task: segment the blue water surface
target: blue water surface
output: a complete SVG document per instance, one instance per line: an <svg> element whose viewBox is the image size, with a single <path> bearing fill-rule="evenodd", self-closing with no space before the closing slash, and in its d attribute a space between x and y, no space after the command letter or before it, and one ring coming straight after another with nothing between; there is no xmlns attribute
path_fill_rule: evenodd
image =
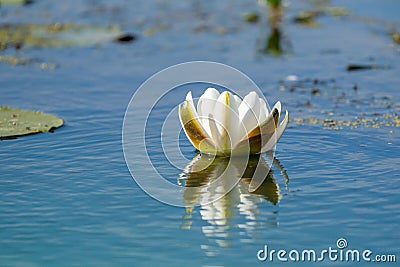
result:
<svg viewBox="0 0 400 267"><path fill-rule="evenodd" d="M371 250L374 254L394 254L397 258L397 263L373 263L374 266L397 266L400 259L400 236L399 231L400 145L399 124L394 121L400 109L399 45L391 40L390 31L400 30L400 22L397 15L400 5L398 1L332 1L330 5L347 7L351 15L340 17L324 15L317 18L318 28L292 23L299 10L316 8L308 1L287 1L281 29L285 51L280 57L259 52L270 32L264 10L256 1L219 1L215 3L198 1L56 1L42 0L26 6L0 6L0 23L37 23L74 22L104 25L119 24L124 31L136 33L138 39L128 45L109 41L101 45L46 48L26 48L16 51L10 48L0 53L38 59L58 65L55 70L41 70L37 64L20 65L0 64L0 104L26 109L34 109L58 115L65 120L65 125L53 133L45 133L0 141L0 266L173 266L245 266L282 264L278 260L259 262L257 252L262 248L293 250L337 248L336 241L345 237L349 249ZM290 110L291 121L279 143L275 155L279 162L273 165L273 178L278 187L279 202L274 202L268 197L235 191L212 207L198 206L187 209L166 205L148 196L133 180L124 160L121 135L125 110L133 93L148 77L170 65L193 60L210 60L230 65L244 72L258 84L272 106L279 99L284 109ZM356 118L377 119L379 125L356 123L353 127L338 123L338 127L329 127L329 121L354 122ZM347 64L373 64L382 68L350 72L346 70ZM320 266L365 265L365 262L326 261L315 263ZM247 23L242 16L247 12L258 12L262 19L256 24ZM185 154L189 158L197 156L188 141L181 135ZM181 170L167 169L164 173L171 182L177 181ZM157 166L168 167L168 162L160 160ZM296 75L296 81L287 81L288 75ZM163 102L165 110L174 108ZM154 159L163 159L159 154L153 154ZM295 262L309 267L309 262ZM135 168L144 168L140 161Z"/></svg>

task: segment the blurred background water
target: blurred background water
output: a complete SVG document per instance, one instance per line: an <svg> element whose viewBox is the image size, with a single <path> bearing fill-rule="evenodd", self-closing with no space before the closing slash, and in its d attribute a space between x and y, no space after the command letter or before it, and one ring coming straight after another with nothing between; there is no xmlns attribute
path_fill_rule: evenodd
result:
<svg viewBox="0 0 400 267"><path fill-rule="evenodd" d="M272 265L280 262L258 262L256 253L266 244L272 249L311 249L320 250L335 247L337 238L346 238L351 249L370 249L376 254L396 254L399 261L400 237L398 230L400 218L399 190L400 186L399 113L399 47L393 33L400 30L399 1L287 1L278 29L271 27L265 8L254 0L209 2L199 1L96 1L92 0L58 1L38 0L29 5L13 4L0 6L0 25L70 23L102 26L117 25L123 33L135 34L136 39L126 43L111 41L91 42L99 33L76 31L73 38L85 40L78 44L48 47L8 45L0 50L0 104L52 113L62 117L66 125L53 132L0 141L0 266L153 266L160 263L166 266L250 266L258 263ZM273 193L248 194L245 183L213 206L197 206L187 209L168 206L153 199L143 192L132 179L124 161L121 142L121 131L125 110L133 93L151 75L171 65L192 60L209 60L228 64L244 72L258 84L271 104L279 100L291 113L291 121L277 147L275 163L269 185ZM197 156L184 137L181 144L186 147L189 158ZM245 15L254 11L258 17L255 23L246 22ZM30 59L24 64L12 63L4 57ZM166 173L173 182L182 172L177 170ZM316 16L304 19L304 10L318 11ZM271 36L280 40L279 46L267 46ZM323 262L319 265L342 265L340 262ZM367 69L351 71L355 65L361 65ZM106 40L111 34L106 32L99 40Z"/></svg>

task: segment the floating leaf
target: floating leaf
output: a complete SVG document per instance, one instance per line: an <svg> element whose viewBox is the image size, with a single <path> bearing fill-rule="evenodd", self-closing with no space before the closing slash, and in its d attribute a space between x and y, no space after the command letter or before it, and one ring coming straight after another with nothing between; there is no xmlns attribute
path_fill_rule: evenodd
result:
<svg viewBox="0 0 400 267"><path fill-rule="evenodd" d="M56 23L54 24L6 24L0 25L0 48L4 49L9 46L19 48L27 46L28 47L49 47L72 46L82 46L95 45L114 40L121 41L133 41L135 37L131 34L124 34L118 26L112 26L106 27L93 25L89 25L69 23Z"/></svg>
<svg viewBox="0 0 400 267"><path fill-rule="evenodd" d="M14 137L42 132L52 132L54 129L62 126L64 122L63 119L53 115L37 111L31 110L25 110L17 109L5 106L0 106L0 139L10 138Z"/></svg>
<svg viewBox="0 0 400 267"><path fill-rule="evenodd" d="M21 4L28 5L34 3L34 1L32 0L0 0L0 5L5 4Z"/></svg>

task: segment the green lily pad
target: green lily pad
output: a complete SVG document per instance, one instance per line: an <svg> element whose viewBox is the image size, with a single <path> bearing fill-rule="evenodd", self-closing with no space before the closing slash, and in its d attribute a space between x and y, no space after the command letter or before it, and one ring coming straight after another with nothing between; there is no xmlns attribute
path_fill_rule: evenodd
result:
<svg viewBox="0 0 400 267"><path fill-rule="evenodd" d="M123 33L117 25L105 27L94 25L67 23L56 23L54 24L6 24L0 25L0 49L5 49L8 47L14 47L18 49L25 47L54 47L77 46L87 46L101 44L110 41L127 42L134 41L135 35Z"/></svg>
<svg viewBox="0 0 400 267"><path fill-rule="evenodd" d="M44 113L39 111L18 109L5 106L0 106L0 139L5 139L14 137L42 132L52 132L54 129L63 126L64 120L54 115Z"/></svg>
<svg viewBox="0 0 400 267"><path fill-rule="evenodd" d="M34 2L33 0L0 0L0 5L5 4L22 4L26 5L30 4Z"/></svg>

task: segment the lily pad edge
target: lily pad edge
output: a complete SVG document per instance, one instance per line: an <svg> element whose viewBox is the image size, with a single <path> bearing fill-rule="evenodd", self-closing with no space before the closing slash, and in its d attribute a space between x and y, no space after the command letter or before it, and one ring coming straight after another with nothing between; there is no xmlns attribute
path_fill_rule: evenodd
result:
<svg viewBox="0 0 400 267"><path fill-rule="evenodd" d="M63 126L65 121L61 118L52 114L46 113L40 111L34 110L19 109L3 105L0 105L0 141L4 140L15 139L18 137L46 132L54 132L54 130Z"/></svg>

